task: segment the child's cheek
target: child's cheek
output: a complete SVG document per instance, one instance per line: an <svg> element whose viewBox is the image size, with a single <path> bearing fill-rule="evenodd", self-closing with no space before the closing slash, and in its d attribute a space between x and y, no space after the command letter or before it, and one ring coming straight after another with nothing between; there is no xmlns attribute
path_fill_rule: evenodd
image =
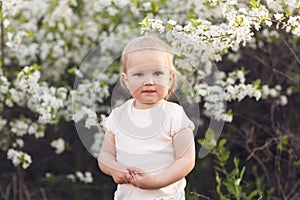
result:
<svg viewBox="0 0 300 200"><path fill-rule="evenodd" d="M128 88L131 94L135 92L135 91L143 86L143 82L140 80L133 80L128 83L129 88Z"/></svg>
<svg viewBox="0 0 300 200"><path fill-rule="evenodd" d="M156 84L157 84L168 89L169 89L170 81L169 82L169 77L167 76L162 76L164 77L157 78L156 82L155 80Z"/></svg>

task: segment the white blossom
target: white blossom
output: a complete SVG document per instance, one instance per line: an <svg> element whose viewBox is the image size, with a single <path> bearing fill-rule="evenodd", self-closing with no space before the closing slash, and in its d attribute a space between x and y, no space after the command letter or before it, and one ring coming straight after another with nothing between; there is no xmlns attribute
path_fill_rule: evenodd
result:
<svg viewBox="0 0 300 200"><path fill-rule="evenodd" d="M87 183L92 183L93 181L92 173L90 172L86 172L83 174L84 173L80 171L76 171L76 173L75 173L77 178L82 182Z"/></svg>
<svg viewBox="0 0 300 200"><path fill-rule="evenodd" d="M21 164L23 169L25 169L29 167L32 162L31 157L30 155L24 152L15 150L13 149L9 149L7 152L7 158L12 161L12 164L13 162L14 166L17 166Z"/></svg>
<svg viewBox="0 0 300 200"><path fill-rule="evenodd" d="M278 20L282 19L284 17L283 13L275 13L274 16L275 19Z"/></svg>
<svg viewBox="0 0 300 200"><path fill-rule="evenodd" d="M284 95L280 95L279 100L277 101L279 105L283 106L287 105L288 101L287 97Z"/></svg>
<svg viewBox="0 0 300 200"><path fill-rule="evenodd" d="M15 142L14 144L13 142L13 147L17 148L18 147L22 148L23 146L24 148L24 140L20 138L17 138Z"/></svg>
<svg viewBox="0 0 300 200"><path fill-rule="evenodd" d="M74 183L76 180L76 178L74 174L68 174L66 177L67 179Z"/></svg>
<svg viewBox="0 0 300 200"><path fill-rule="evenodd" d="M45 175L46 178L50 178L54 175L52 173L48 172L46 172Z"/></svg>
<svg viewBox="0 0 300 200"><path fill-rule="evenodd" d="M98 127L99 132L98 132L93 135L94 139L90 149L92 154L95 158L98 157L99 152L101 148L104 137L105 132L105 128L104 125L107 118L108 117L102 114L101 113L100 118L101 118Z"/></svg>
<svg viewBox="0 0 300 200"><path fill-rule="evenodd" d="M286 93L289 97L292 93L293 95L293 89L294 88L290 87L288 89L287 87Z"/></svg>
<svg viewBox="0 0 300 200"><path fill-rule="evenodd" d="M173 20L168 20L167 23L174 26L177 24L177 21Z"/></svg>
<svg viewBox="0 0 300 200"><path fill-rule="evenodd" d="M142 8L143 7L145 11L149 11L151 8L151 2L145 2L142 4Z"/></svg>
<svg viewBox="0 0 300 200"><path fill-rule="evenodd" d="M2 118L0 115L0 130L1 132L6 125L7 124L7 120Z"/></svg>
<svg viewBox="0 0 300 200"><path fill-rule="evenodd" d="M62 138L58 138L58 139L52 141L51 144L52 147L55 148L55 152L58 154L60 154L64 152L65 150L65 142Z"/></svg>
<svg viewBox="0 0 300 200"><path fill-rule="evenodd" d="M270 96L273 97L273 98L278 96L279 94L277 90L273 88L272 87L269 91Z"/></svg>
<svg viewBox="0 0 300 200"><path fill-rule="evenodd" d="M21 137L25 135L26 133L27 135L28 127L28 122L27 122L23 120L17 119L12 121L8 124L10 124L12 133L14 133L16 136Z"/></svg>
<svg viewBox="0 0 300 200"><path fill-rule="evenodd" d="M97 157L101 148L104 137L104 132L102 131L103 132L95 133L93 137L94 137L94 141L90 149L91 149L92 155L95 157Z"/></svg>
<svg viewBox="0 0 300 200"><path fill-rule="evenodd" d="M6 77L5 76L1 76L0 74L0 95L3 95L7 93L9 88L10 84ZM1 101L1 97L0 99Z"/></svg>
<svg viewBox="0 0 300 200"><path fill-rule="evenodd" d="M228 59L236 63L236 61L237 63L240 58L242 56L238 53L232 53L228 54Z"/></svg>

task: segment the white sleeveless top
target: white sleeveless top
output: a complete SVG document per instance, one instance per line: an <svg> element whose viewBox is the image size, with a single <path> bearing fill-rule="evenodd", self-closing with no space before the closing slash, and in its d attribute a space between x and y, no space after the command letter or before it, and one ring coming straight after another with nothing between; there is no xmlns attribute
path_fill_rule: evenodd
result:
<svg viewBox="0 0 300 200"><path fill-rule="evenodd" d="M134 107L134 99L130 99L121 106L114 109L107 119L105 124L106 130L115 135L116 156L116 160L123 165L136 168L153 175L157 175L163 171L175 161L175 154L172 139L176 133L188 127L194 130L194 124L186 115L182 107L177 104L163 100L159 105L149 109L138 109ZM186 185L186 181L184 177L183 179L163 188L156 190L148 190L140 189L129 184L119 184L115 193L115 200L130 200L179 199Z"/></svg>

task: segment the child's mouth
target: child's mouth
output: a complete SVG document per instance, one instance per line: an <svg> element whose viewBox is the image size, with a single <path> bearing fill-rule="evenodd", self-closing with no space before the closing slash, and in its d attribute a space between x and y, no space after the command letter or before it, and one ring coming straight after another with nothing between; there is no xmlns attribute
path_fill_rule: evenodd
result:
<svg viewBox="0 0 300 200"><path fill-rule="evenodd" d="M154 93L156 91L154 90L145 90L141 92L144 93L148 93L146 94Z"/></svg>

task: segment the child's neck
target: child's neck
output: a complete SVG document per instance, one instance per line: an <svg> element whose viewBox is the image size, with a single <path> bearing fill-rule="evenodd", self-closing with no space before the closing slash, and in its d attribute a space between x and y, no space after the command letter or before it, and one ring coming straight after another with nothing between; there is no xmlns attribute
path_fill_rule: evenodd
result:
<svg viewBox="0 0 300 200"><path fill-rule="evenodd" d="M155 106L160 104L163 100L163 99L160 100L154 103L142 103L135 100L134 103L134 107L138 109L149 109L155 107Z"/></svg>

